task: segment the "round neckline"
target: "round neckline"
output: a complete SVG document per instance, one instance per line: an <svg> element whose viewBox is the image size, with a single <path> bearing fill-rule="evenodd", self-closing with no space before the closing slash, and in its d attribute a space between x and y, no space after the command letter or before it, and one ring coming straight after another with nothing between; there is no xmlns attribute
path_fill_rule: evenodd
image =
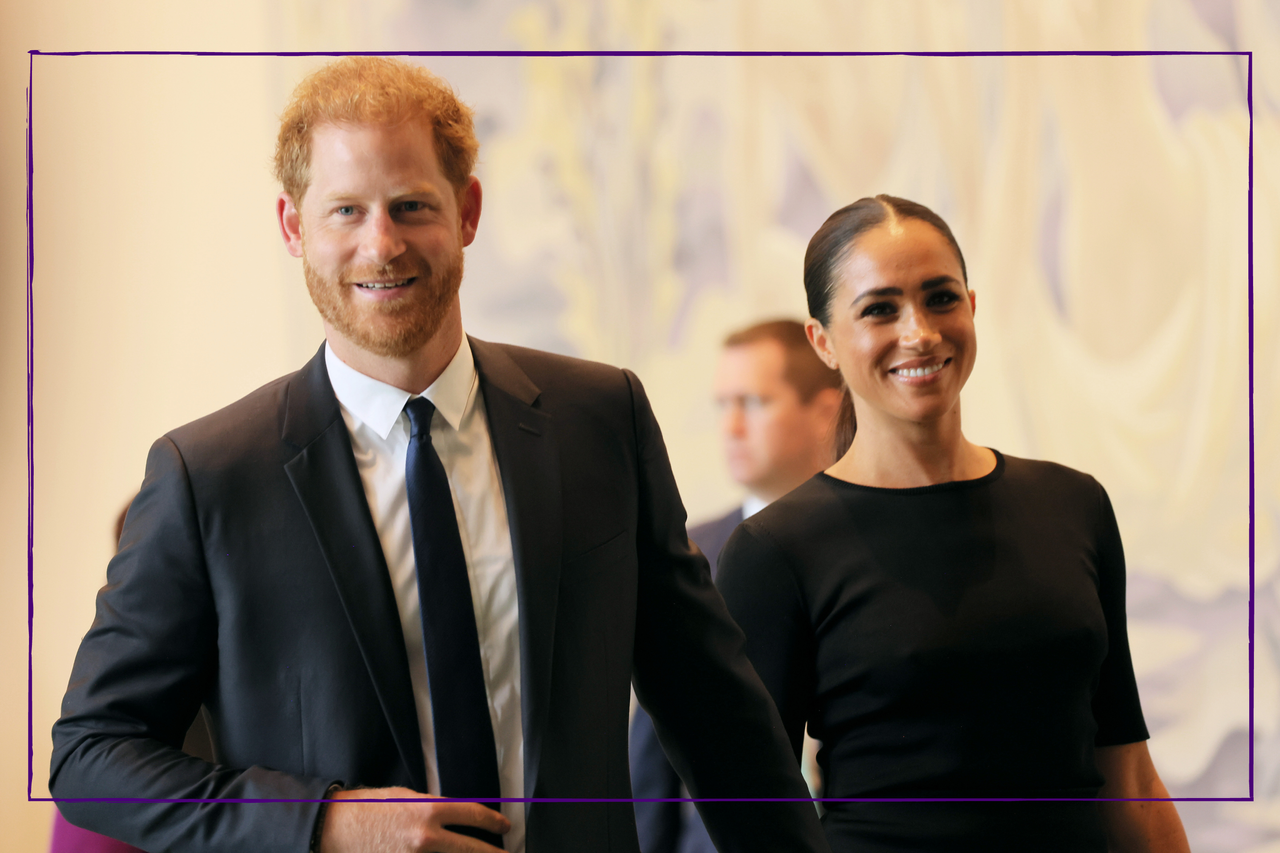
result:
<svg viewBox="0 0 1280 853"><path fill-rule="evenodd" d="M956 480L922 486L898 488L873 486L855 483L835 477L823 471L815 476L827 482L841 487L868 492L903 495L920 494L957 490L982 486L998 480L1002 475L1005 468L1005 458L1002 453L994 448L985 448L992 451L996 458L996 464L990 472L978 478L963 480Z"/></svg>

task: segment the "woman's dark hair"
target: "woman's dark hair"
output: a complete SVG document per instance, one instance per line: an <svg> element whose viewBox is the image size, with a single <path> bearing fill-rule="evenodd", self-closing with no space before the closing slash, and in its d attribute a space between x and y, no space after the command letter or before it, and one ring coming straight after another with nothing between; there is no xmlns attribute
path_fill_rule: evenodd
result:
<svg viewBox="0 0 1280 853"><path fill-rule="evenodd" d="M865 197L833 213L811 238L805 256L803 277L809 313L825 327L829 324L831 303L836 289L836 271L847 259L857 238L892 217L902 219L918 219L931 225L944 236L955 252L967 288L967 269L959 245L946 222L929 208L916 202L884 194L873 197ZM845 386L835 429L836 459L842 457L852 443L856 428L856 421L850 390Z"/></svg>

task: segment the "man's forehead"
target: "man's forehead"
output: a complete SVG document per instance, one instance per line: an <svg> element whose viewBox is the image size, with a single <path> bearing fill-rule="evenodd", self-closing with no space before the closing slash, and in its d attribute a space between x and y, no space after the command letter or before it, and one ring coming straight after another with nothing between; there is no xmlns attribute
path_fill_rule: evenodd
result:
<svg viewBox="0 0 1280 853"><path fill-rule="evenodd" d="M785 367L785 351L781 344L775 340L767 338L755 341L727 346L722 350L719 369L717 373L721 380L730 381L741 381L749 379L759 381L782 380Z"/></svg>
<svg viewBox="0 0 1280 853"><path fill-rule="evenodd" d="M393 134L400 139L411 141L406 150L430 156L434 163L437 159L435 155L434 133L430 122L419 117L391 123L375 122L326 121L313 127L310 132L311 162L314 167L317 149L344 149L350 154L356 156L369 153L371 147L367 144L356 144L352 141L360 138L369 139L374 135Z"/></svg>
<svg viewBox="0 0 1280 853"><path fill-rule="evenodd" d="M765 337L755 340L731 344L724 347L722 351L722 360L728 360L766 364L776 362L781 363L785 358L785 348L782 343L773 338Z"/></svg>
<svg viewBox="0 0 1280 853"><path fill-rule="evenodd" d="M313 129L309 164L310 184L314 187L324 186L323 193L345 192L357 185L367 185L371 180L384 185L390 183L406 189L444 191L445 178L433 143L429 125L422 128L404 125L327 123Z"/></svg>

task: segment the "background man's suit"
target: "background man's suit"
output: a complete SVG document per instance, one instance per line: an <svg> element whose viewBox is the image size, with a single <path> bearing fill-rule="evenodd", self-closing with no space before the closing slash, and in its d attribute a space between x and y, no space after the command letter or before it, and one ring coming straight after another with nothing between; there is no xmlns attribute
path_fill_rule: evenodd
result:
<svg viewBox="0 0 1280 853"><path fill-rule="evenodd" d="M635 807L638 833L643 853L715 853L715 846L695 809L688 803L636 802ZM649 714L640 706L635 712L630 731L630 756L633 793L637 798L652 799L685 797L683 785L662 747ZM711 573L714 580L719 553L744 516L741 505L724 516L691 528L688 533L691 541L698 546L709 561Z"/></svg>
<svg viewBox="0 0 1280 853"><path fill-rule="evenodd" d="M55 734L50 786L55 797L246 798L319 800L330 784L426 788L425 770L396 604L341 415L325 370L322 350L303 369L155 442L93 623L80 649ZM742 652L743 641L684 532L684 514L656 422L636 377L612 367L471 340L508 508L519 591L526 797L630 797L626 722L630 683L652 713L692 791L725 796L806 796L805 789L776 712ZM206 805L62 803L64 814L148 848L302 853L311 832L318 804ZM632 806L623 804L530 804L526 840L530 852L638 850ZM705 809L714 834L736 832L724 849L789 850L803 837L814 850L826 849L811 805L719 804ZM207 706L219 764L212 765L176 751L200 703Z"/></svg>

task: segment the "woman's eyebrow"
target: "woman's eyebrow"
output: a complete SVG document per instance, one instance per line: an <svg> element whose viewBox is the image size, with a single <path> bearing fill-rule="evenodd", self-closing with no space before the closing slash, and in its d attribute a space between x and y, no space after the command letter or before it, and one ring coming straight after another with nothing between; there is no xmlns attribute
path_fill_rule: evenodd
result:
<svg viewBox="0 0 1280 853"><path fill-rule="evenodd" d="M866 298L888 296L903 296L903 290L895 286L885 286L887 287L874 288L864 291L856 296L850 305L855 305ZM959 280L949 275L941 275L925 280L920 286L921 291L928 291L949 284L959 284Z"/></svg>
<svg viewBox="0 0 1280 853"><path fill-rule="evenodd" d="M868 289L857 295L850 305L855 305L866 298L888 296L899 296L903 295L902 289L894 286L888 286L884 287Z"/></svg>

